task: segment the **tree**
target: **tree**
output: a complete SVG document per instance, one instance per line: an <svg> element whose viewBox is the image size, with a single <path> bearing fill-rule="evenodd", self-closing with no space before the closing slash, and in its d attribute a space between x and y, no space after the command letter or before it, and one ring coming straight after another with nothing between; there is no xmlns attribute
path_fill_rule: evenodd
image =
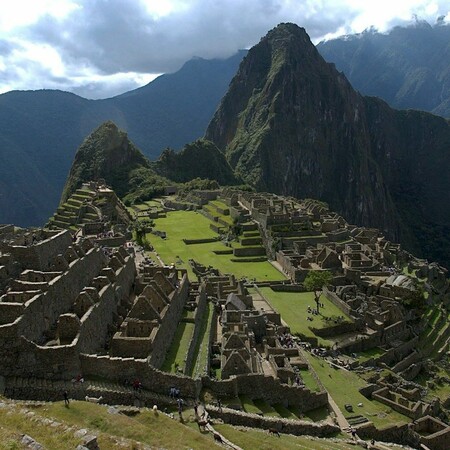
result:
<svg viewBox="0 0 450 450"><path fill-rule="evenodd" d="M332 278L332 274L327 271L310 271L306 277L303 283L305 287L308 291L313 291L314 293L317 310L319 313L320 305L319 301L323 290L323 287L331 282Z"/></svg>

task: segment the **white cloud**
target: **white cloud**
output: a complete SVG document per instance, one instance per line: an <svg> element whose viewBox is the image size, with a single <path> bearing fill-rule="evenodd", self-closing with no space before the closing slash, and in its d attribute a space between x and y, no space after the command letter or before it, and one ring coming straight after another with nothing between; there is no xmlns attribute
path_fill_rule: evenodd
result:
<svg viewBox="0 0 450 450"><path fill-rule="evenodd" d="M0 0L0 93L12 89L60 88L95 98L117 94L119 89L132 89L159 73L175 71L187 60L195 56L207 58L230 56L239 49L252 46L269 30L281 22L290 21L304 27L315 43L324 37L363 31L372 25L383 31L390 27L410 20L413 14L434 22L437 16L448 13L448 0L302 0L149 0Z"/></svg>

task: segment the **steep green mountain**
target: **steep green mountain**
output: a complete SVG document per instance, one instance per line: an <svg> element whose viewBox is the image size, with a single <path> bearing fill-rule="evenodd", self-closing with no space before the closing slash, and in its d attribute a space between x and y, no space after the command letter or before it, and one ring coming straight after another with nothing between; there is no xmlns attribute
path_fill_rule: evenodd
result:
<svg viewBox="0 0 450 450"><path fill-rule="evenodd" d="M44 224L56 208L76 150L91 131L107 120L112 120L121 127L147 156L155 158L168 146L177 149L203 135L206 127L238 66L245 52L240 52L225 60L206 60L198 58L187 62L177 73L164 75L143 87L114 98L103 100L87 100L70 93L52 90L30 91L15 91L0 95L0 223L13 223L24 226Z"/></svg>
<svg viewBox="0 0 450 450"><path fill-rule="evenodd" d="M450 118L450 25L438 24L431 27L427 22L421 21L412 26L406 27L396 27L386 34L376 32L372 30L319 43L317 48L326 61L335 63L338 70L343 71L353 86L365 95L377 96L384 99L393 107L424 110Z"/></svg>
<svg viewBox="0 0 450 450"><path fill-rule="evenodd" d="M103 179L126 203L130 204L148 199L154 196L163 194L165 186L188 182L194 179L207 180L214 180L223 185L237 184L239 182L225 157L213 143L202 139L187 145L178 153L166 148L157 161L150 162L136 146L130 141L126 132L122 131L111 121L106 121L89 135L78 149L63 191L60 204L65 203L69 197L79 189L84 182Z"/></svg>
<svg viewBox="0 0 450 450"><path fill-rule="evenodd" d="M61 204L65 202L83 183L92 180L104 179L108 185L114 189L118 196L134 200L138 197L145 197L155 193L161 194L166 186L172 182L158 175L151 169L149 160L134 145L128 138L127 134L119 129L114 123L109 121L104 123L90 134L78 149L61 197Z"/></svg>
<svg viewBox="0 0 450 450"><path fill-rule="evenodd" d="M339 73L332 64L326 63L312 44L305 30L293 24L281 24L266 35L246 56L210 124L205 135L221 149L238 175L258 189L301 198L310 197L322 199L354 223L378 227L410 249L446 264L450 263L450 248L449 235L450 211L445 205L450 205L450 125L445 119L423 112L391 110L382 100L363 97L353 89L343 74Z"/></svg>
<svg viewBox="0 0 450 450"><path fill-rule="evenodd" d="M151 164L157 173L170 179L176 182L186 182L195 178L199 178L215 180L221 185L236 184L238 180L223 153L211 142L204 139L200 139L192 143L185 145L183 149L178 153L171 149L164 150L157 161Z"/></svg>

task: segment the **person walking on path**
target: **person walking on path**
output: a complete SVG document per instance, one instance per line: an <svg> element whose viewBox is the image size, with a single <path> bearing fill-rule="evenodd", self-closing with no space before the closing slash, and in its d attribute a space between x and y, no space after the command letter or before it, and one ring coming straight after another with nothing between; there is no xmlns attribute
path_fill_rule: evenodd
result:
<svg viewBox="0 0 450 450"><path fill-rule="evenodd" d="M64 398L64 403L66 407L69 407L70 400L69 399L67 390L65 390L63 394Z"/></svg>

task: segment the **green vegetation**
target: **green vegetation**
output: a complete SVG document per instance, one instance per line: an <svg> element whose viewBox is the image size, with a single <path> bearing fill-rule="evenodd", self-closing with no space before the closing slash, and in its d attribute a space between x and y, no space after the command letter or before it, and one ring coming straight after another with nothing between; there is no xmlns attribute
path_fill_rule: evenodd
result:
<svg viewBox="0 0 450 450"><path fill-rule="evenodd" d="M262 412L255 404L252 399L245 395L240 395L239 398L242 406L245 412L250 413L257 414L261 414Z"/></svg>
<svg viewBox="0 0 450 450"><path fill-rule="evenodd" d="M332 274L327 271L310 271L306 277L303 283L307 290L314 292L314 299L316 306L317 311L320 311L320 298L324 287L331 282L332 278Z"/></svg>
<svg viewBox="0 0 450 450"><path fill-rule="evenodd" d="M102 178L113 188L119 197L124 197L124 201L128 204L149 199L154 195L163 193L164 186L170 184L167 180L155 174L150 167L150 163L138 149L129 141L126 133L119 130L113 122L105 122L89 135L78 149L62 194L61 205L85 182Z"/></svg>
<svg viewBox="0 0 450 450"><path fill-rule="evenodd" d="M378 347L373 348L359 353L357 354L359 362L363 362L367 361L372 358L376 358L383 355L385 352L384 350Z"/></svg>
<svg viewBox="0 0 450 450"><path fill-rule="evenodd" d="M300 371L300 375L306 387L313 392L318 392L321 390L316 380L313 376L310 370L302 369Z"/></svg>
<svg viewBox="0 0 450 450"><path fill-rule="evenodd" d="M343 441L331 440L299 436L300 437L289 435L281 434L280 437L269 435L267 431L245 428L233 427L229 425L216 425L215 428L228 439L245 450L255 449L262 450L272 450L276 449L291 450L305 449L312 450L348 450L361 448L352 444L348 444Z"/></svg>
<svg viewBox="0 0 450 450"><path fill-rule="evenodd" d="M194 362L192 370L190 374L191 376L198 377L205 375L204 370L206 366L207 362L211 330L214 307L210 302L208 302L206 308L205 314L201 321L201 328L199 338L196 347L194 357Z"/></svg>
<svg viewBox="0 0 450 450"><path fill-rule="evenodd" d="M166 359L162 367L162 370L168 372L176 373L178 368L182 371L184 371L185 358L192 338L195 326L192 322L180 322L175 333L172 343L167 354Z"/></svg>
<svg viewBox="0 0 450 450"><path fill-rule="evenodd" d="M314 307L314 292L297 293L287 292L277 292L268 287L260 288L262 293L272 306L280 313L282 317L289 325L292 333L298 333L304 336L317 338L320 345L332 346L334 343L334 339L327 339L318 337L308 327L321 328L334 325L334 321L326 321L325 317L335 318L343 315L346 322L351 320L338 308L325 297L320 300L324 305L320 315L308 315L307 310L308 306ZM312 318L312 322L307 320L308 316Z"/></svg>
<svg viewBox="0 0 450 450"><path fill-rule="evenodd" d="M276 417L281 418L280 414L276 411L276 409L263 400L261 399L256 399L254 400L253 401L254 405L266 416Z"/></svg>
<svg viewBox="0 0 450 450"><path fill-rule="evenodd" d="M167 235L166 239L150 234L145 235L165 263L170 264L177 262L177 255L183 262L176 267L182 267L187 269L191 279L196 279L188 262L190 258L202 264L215 267L224 273L233 273L239 278L243 277L254 278L258 280L282 280L286 278L267 261L244 264L231 261L232 255L216 255L213 250L225 250L230 248L219 242L185 245L182 239L196 239L213 238L219 236L209 228L210 221L200 213L189 211L175 211L167 213L167 218L159 218L154 220L156 230L165 231Z"/></svg>
<svg viewBox="0 0 450 450"><path fill-rule="evenodd" d="M155 171L160 175L180 183L187 182L196 178L200 178L212 180L216 180L216 189L217 187L217 182L222 185L236 184L240 181L235 177L233 170L226 159L224 154L212 142L205 139L199 139L191 143L186 144L180 153L168 148L163 151L157 161L152 164ZM202 186L194 188L206 189ZM206 187L207 190L212 187Z"/></svg>
<svg viewBox="0 0 450 450"><path fill-rule="evenodd" d="M74 448L81 443L81 439L74 437L74 433L77 429L86 428L98 437L99 448L129 450L142 448L143 444L154 447L163 448L189 449L191 448L208 450L216 447L211 434L202 434L160 413L155 415L152 411L144 411L133 418L122 414L109 414L107 406L93 404L88 402L72 401L67 409L62 402L49 403L43 406L33 408L34 416L25 416L20 407L0 409L0 448L9 450L23 448L18 443L22 434L28 434L46 448L54 450L65 450L69 448ZM60 423L49 433L49 425L43 421L47 418Z"/></svg>
<svg viewBox="0 0 450 450"><path fill-rule="evenodd" d="M360 393L358 389L368 384L354 372L332 368L327 362L322 359L315 357L309 353L305 353L309 362L319 377L325 387L344 415L353 415L345 411L345 404L351 404L356 412L364 416L369 420L372 421L377 428L382 428L394 424L401 424L410 422L409 418L401 414L374 400L369 400ZM364 404L361 408L356 407L358 403Z"/></svg>

